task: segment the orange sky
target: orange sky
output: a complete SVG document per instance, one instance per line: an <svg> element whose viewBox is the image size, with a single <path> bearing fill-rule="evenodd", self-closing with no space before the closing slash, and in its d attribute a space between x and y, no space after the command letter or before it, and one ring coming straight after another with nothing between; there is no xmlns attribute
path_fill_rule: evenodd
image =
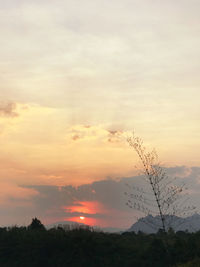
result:
<svg viewBox="0 0 200 267"><path fill-rule="evenodd" d="M40 215L36 202L40 196L38 190L30 186L79 186L109 179L118 180L125 177L131 177L137 173L135 166L139 160L127 144L126 140L133 130L142 138L149 149L156 148L161 161L166 167L181 166L200 166L200 111L199 106L200 88L199 72L200 58L199 16L200 6L197 0L184 0L180 3L171 0L164 2L144 0L123 1L117 0L105 1L91 0L57 1L9 0L0 3L1 56L0 73L1 82L0 87L0 204L1 209L0 216L5 223L26 223L31 215L28 212L28 207L32 209L33 215ZM92 217L93 222L103 225L115 223L106 214L107 206L103 205L99 213L105 214L105 219ZM86 209L90 208L90 203L102 205L101 201L93 199L92 202L85 199L75 199L69 205L73 206L84 201ZM43 218L51 222L60 218L65 219L64 214L52 215ZM48 214L56 209L48 206ZM110 214L114 214L117 210L110 208ZM118 214L128 213L121 208ZM67 206L64 200L59 207ZM118 225L127 225L124 221ZM16 212L17 216L11 215Z"/></svg>

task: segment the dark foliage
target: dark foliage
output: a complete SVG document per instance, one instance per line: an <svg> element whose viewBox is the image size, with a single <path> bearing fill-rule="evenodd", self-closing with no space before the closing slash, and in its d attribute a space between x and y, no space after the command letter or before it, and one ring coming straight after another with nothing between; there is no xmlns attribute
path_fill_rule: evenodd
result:
<svg viewBox="0 0 200 267"><path fill-rule="evenodd" d="M141 232L137 234L133 232L128 232L121 234L109 234L101 232L96 232L91 228L67 230L59 227L54 229L46 230L38 220L31 223L32 227L22 227L0 228L0 267L13 267L17 266L22 267L33 266L38 267L43 266L62 267L66 266L77 267L132 267L136 266L145 267L190 266L200 266L200 232L195 233L179 232L175 233L171 231L164 233L160 231L156 234L151 234L147 235ZM36 225L41 227L35 227L35 222L37 222Z"/></svg>
<svg viewBox="0 0 200 267"><path fill-rule="evenodd" d="M44 230L45 228L43 224L42 225L41 221L36 218L34 218L33 217L32 222L29 226L29 229L34 230Z"/></svg>

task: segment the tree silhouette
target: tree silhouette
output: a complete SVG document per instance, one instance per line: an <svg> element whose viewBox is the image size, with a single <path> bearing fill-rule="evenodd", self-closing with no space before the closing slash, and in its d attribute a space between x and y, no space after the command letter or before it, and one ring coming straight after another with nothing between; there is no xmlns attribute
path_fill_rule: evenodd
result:
<svg viewBox="0 0 200 267"><path fill-rule="evenodd" d="M138 210L142 212L146 215L152 215L159 219L158 223L155 227L161 228L165 233L173 224L175 218L179 218L176 216L185 216L189 215L194 212L195 207L185 205L187 198L185 198L186 188L184 182L180 185L176 185L175 182L176 178L170 178L165 172L158 161L158 157L156 151L154 150L150 152L146 151L146 149L141 138L136 137L133 132L133 136L128 138L127 140L130 146L134 149L138 156L142 164L142 166L144 177L147 187L135 187L137 186L130 187L129 185L130 192L126 192L128 199L127 205L131 208ZM144 222L151 224L150 222L144 220ZM156 225L151 225L154 227Z"/></svg>
<svg viewBox="0 0 200 267"><path fill-rule="evenodd" d="M43 224L42 224L40 220L35 217L36 218L33 218L31 223L28 227L29 229L34 230L44 230L45 228Z"/></svg>

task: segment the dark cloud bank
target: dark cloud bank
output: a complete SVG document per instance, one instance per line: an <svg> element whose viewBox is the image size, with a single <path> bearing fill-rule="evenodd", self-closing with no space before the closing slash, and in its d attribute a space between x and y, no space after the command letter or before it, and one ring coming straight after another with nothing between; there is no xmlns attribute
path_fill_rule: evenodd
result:
<svg viewBox="0 0 200 267"><path fill-rule="evenodd" d="M105 210L115 211L119 217L128 214L127 221L132 217L134 221L134 211L128 208L126 204L127 199L124 193L127 189L126 184L137 186L144 186L142 176L134 176L136 177L121 178L114 180L110 179L98 181L88 184L81 185L77 187L69 185L60 187L56 186L41 185L23 186L25 188L30 188L35 190L38 194L33 196L31 199L31 207L18 205L17 207L13 208L1 209L0 215L5 216L10 216L11 211L13 216L20 216L21 218L26 217L37 216L48 221L48 218L51 218L51 221L58 219L65 219L82 215L82 213L70 211L63 207L71 207L79 205L81 206L81 202L87 201L88 202L96 202L101 203ZM193 167L189 168L184 166L178 166L180 167L166 168L166 173L172 176L177 176L179 181L184 181L189 189L190 195L190 201L196 206L198 211L200 207L200 167ZM87 216L95 218L109 219L109 216L112 217L112 212L106 214L102 211L97 211L97 214L84 214ZM17 199L13 199L16 205Z"/></svg>

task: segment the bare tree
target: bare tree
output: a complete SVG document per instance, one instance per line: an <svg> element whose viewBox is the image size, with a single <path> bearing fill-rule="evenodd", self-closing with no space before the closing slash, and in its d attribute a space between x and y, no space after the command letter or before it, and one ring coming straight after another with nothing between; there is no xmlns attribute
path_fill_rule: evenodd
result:
<svg viewBox="0 0 200 267"><path fill-rule="evenodd" d="M127 140L130 146L134 149L138 156L142 164L143 175L146 184L141 187L128 185L130 190L126 194L128 197L127 205L131 208L135 209L141 212L146 216L148 215L152 215L159 219L158 225L156 227L162 229L165 233L171 226L173 229L174 219L187 216L194 212L195 207L185 205L188 199L186 196L186 192L187 190L184 183L176 185L176 178L170 178L165 172L163 168L158 161L158 157L156 151L154 150L150 152L146 151L146 149L141 138L137 137L133 134L133 136L128 138ZM145 223L151 224L151 220ZM153 223L155 227L155 220L152 220Z"/></svg>

